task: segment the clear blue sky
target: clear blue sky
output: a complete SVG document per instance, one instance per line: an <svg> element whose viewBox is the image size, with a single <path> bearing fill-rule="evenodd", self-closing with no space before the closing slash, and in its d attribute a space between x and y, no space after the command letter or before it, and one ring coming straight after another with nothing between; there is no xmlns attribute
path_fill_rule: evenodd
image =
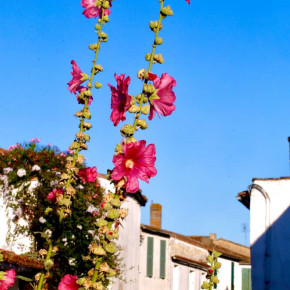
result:
<svg viewBox="0 0 290 290"><path fill-rule="evenodd" d="M148 206L142 211L142 223L149 223L149 205L152 200L163 204L163 228L187 235L206 235L213 231L220 237L244 243L243 223L249 224L249 211L236 200L236 194L251 184L252 177L277 177L289 175L287 138L290 134L290 0L264 1L254 0L193 1L189 7L184 0L167 1L174 10L175 16L164 21L164 28L161 33L165 43L158 50L164 54L165 64L153 67L156 74L167 72L177 80L176 95L176 110L171 116L160 119L156 118L151 122L148 131L138 133L137 137L156 144L158 175L148 184L142 184L143 192L148 198ZM81 13L80 1L63 0L37 1L17 1L2 1L0 13L0 53L1 73L0 77L1 141L0 147L6 148L15 143L39 137L44 145L50 143L65 149L70 145L79 124L73 117L74 112L80 108L75 101L75 96L69 93L66 83L70 80L71 60L75 59L84 72L89 70L93 55L86 47L97 40L93 29L95 20L87 20ZM115 84L113 73L124 73L132 77L130 94L140 93L141 84L135 76L139 68L148 67L143 55L150 51L153 35L148 28L148 21L157 19L159 4L157 0L124 1L116 0L113 4L111 20L106 29L110 41L103 45L99 59L105 70L98 80L104 83L104 88L94 94L91 140L86 156L89 165L96 165L99 172L106 172L106 168L112 168L112 156L115 145L120 139L119 130L110 123L110 91L105 83Z"/></svg>

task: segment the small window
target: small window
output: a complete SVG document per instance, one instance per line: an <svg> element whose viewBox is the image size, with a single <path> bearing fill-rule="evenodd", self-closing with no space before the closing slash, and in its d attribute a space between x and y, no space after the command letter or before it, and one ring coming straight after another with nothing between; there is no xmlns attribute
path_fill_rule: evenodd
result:
<svg viewBox="0 0 290 290"><path fill-rule="evenodd" d="M153 245L154 241L153 237L148 237L147 240L147 277L152 277L153 275Z"/></svg>

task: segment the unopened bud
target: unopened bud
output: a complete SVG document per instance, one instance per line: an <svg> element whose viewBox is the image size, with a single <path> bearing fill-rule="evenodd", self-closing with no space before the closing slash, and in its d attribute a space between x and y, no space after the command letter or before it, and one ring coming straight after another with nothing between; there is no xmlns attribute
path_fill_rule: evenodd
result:
<svg viewBox="0 0 290 290"><path fill-rule="evenodd" d="M157 37L154 42L155 44L160 45L164 42L163 41L162 37Z"/></svg>
<svg viewBox="0 0 290 290"><path fill-rule="evenodd" d="M140 111L140 107L135 105L133 105L129 108L129 112L132 113L136 113Z"/></svg>
<svg viewBox="0 0 290 290"><path fill-rule="evenodd" d="M163 54L155 54L153 57L153 59L157 62L161 64L164 63L164 59L162 55Z"/></svg>
<svg viewBox="0 0 290 290"><path fill-rule="evenodd" d="M127 124L123 126L120 131L125 134L132 135L130 134L134 134L135 130L134 126L130 125L131 124Z"/></svg>
<svg viewBox="0 0 290 290"><path fill-rule="evenodd" d="M109 1L104 1L103 6L103 8L108 9L110 8L110 4Z"/></svg>
<svg viewBox="0 0 290 290"><path fill-rule="evenodd" d="M92 124L88 122L83 122L83 127L86 129L88 129L92 128Z"/></svg>
<svg viewBox="0 0 290 290"><path fill-rule="evenodd" d="M83 81L83 82L89 79L89 76L87 74L83 73L81 73L82 76L81 81Z"/></svg>
<svg viewBox="0 0 290 290"><path fill-rule="evenodd" d="M96 89L98 89L102 87L102 84L100 82L96 82L94 86L95 86Z"/></svg>
<svg viewBox="0 0 290 290"><path fill-rule="evenodd" d="M89 110L88 109L83 111L83 116L87 119L91 119L91 114Z"/></svg>
<svg viewBox="0 0 290 290"><path fill-rule="evenodd" d="M78 142L75 141L70 145L69 149L72 150L77 149L79 146Z"/></svg>
<svg viewBox="0 0 290 290"><path fill-rule="evenodd" d="M148 128L148 126L147 122L143 119L139 119L137 122L137 125L140 126L141 129L143 130Z"/></svg>
<svg viewBox="0 0 290 290"><path fill-rule="evenodd" d="M146 70L144 69L140 69L137 73L137 77L142 80L145 78Z"/></svg>
<svg viewBox="0 0 290 290"><path fill-rule="evenodd" d="M146 106L143 106L141 110L142 114L148 115L147 114L149 113L150 107L149 105L144 105Z"/></svg>
<svg viewBox="0 0 290 290"><path fill-rule="evenodd" d="M150 83L148 84L144 84L143 87L143 91L147 93L151 94L156 90L154 86Z"/></svg>
<svg viewBox="0 0 290 290"><path fill-rule="evenodd" d="M147 53L145 56L145 60L150 61L151 57L151 53Z"/></svg>
<svg viewBox="0 0 290 290"><path fill-rule="evenodd" d="M78 117L82 117L83 116L83 112L79 111L75 113L75 116Z"/></svg>
<svg viewBox="0 0 290 290"><path fill-rule="evenodd" d="M165 16L173 16L173 12L170 6L169 5L165 7L164 6L161 10L161 13Z"/></svg>
<svg viewBox="0 0 290 290"><path fill-rule="evenodd" d="M102 18L103 21L105 22L109 22L109 18L108 15L104 15Z"/></svg>
<svg viewBox="0 0 290 290"><path fill-rule="evenodd" d="M88 147L85 143L81 143L80 147L84 150L87 150L88 148Z"/></svg>

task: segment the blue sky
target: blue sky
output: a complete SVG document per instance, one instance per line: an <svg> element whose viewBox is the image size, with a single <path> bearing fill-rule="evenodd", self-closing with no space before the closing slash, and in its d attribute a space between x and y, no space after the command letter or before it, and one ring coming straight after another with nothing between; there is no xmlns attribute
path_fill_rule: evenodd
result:
<svg viewBox="0 0 290 290"><path fill-rule="evenodd" d="M184 0L165 1L171 5L175 13L174 17L166 19L160 36L164 37L164 43L157 51L162 52L166 62L162 65L155 65L153 71L158 74L167 72L176 79L176 111L169 117L153 120L145 132L139 132L136 137L156 144L158 176L152 178L149 185L142 183L143 192L148 198L148 204L142 213L142 222L149 224L149 206L151 201L163 204L163 228L187 235L207 235L214 231L218 236L245 244L245 237L241 227L245 223L249 228L249 211L236 200L236 193L246 189L253 177L277 177L289 175L289 158L287 138L290 134L289 120L290 94L290 1L271 1L228 0L220 1L193 1L189 7ZM87 20L83 15L79 1L30 1L2 1L0 13L0 58L1 68L0 115L2 134L0 147L6 148L15 143L39 137L43 144L51 143L62 149L67 149L77 130L78 122L72 115L80 108L75 101L75 96L69 93L66 83L70 80L71 62L74 58L84 72L89 71L93 54L86 48L97 39L93 28L95 23L94 19ZM93 117L92 121L91 140L86 156L89 166L96 165L100 173L113 166L111 161L115 144L120 141L119 128L115 128L110 121L110 91L106 83L115 84L113 75L123 73L131 76L130 94L140 93L141 83L135 76L139 68L148 67L143 55L150 51L153 35L148 26L148 21L158 19L158 0L123 1L115 0L109 22L105 30L110 38L101 50L99 61L105 69L98 79L105 86L94 94L94 101L91 107Z"/></svg>

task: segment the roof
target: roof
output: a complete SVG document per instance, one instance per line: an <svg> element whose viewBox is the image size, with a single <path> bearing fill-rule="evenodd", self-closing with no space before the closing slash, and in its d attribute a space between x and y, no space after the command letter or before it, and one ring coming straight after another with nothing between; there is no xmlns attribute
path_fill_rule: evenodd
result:
<svg viewBox="0 0 290 290"><path fill-rule="evenodd" d="M263 181L271 181L286 180L290 180L290 177L288 176L284 176L286 177L272 178L252 178L253 183L255 181L260 181L258 180Z"/></svg>
<svg viewBox="0 0 290 290"><path fill-rule="evenodd" d="M236 197L238 201L240 201L246 208L250 209L250 193L248 191L245 191L238 193L237 197Z"/></svg>
<svg viewBox="0 0 290 290"><path fill-rule="evenodd" d="M23 267L27 268L38 269L43 269L43 264L41 261L22 255L15 254L14 252L5 250L4 249L0 249L0 253L4 256L3 257L4 262L23 268Z"/></svg>
<svg viewBox="0 0 290 290"><path fill-rule="evenodd" d="M180 264L192 267L206 271L210 266L209 264L200 261L189 259L185 257L177 255L175 255L172 257L172 261L177 263Z"/></svg>
<svg viewBox="0 0 290 290"><path fill-rule="evenodd" d="M142 194L142 190L140 188L137 192L132 194L133 193L127 193L127 197L128 196L136 200L141 206L145 206L148 200L146 196ZM106 174L98 173L98 177L105 179L109 180L108 179L108 178Z"/></svg>
<svg viewBox="0 0 290 290"><path fill-rule="evenodd" d="M213 249L217 251L222 253L222 257L228 259L247 264L250 263L250 248L224 239L216 239L211 237L216 235L204 236L187 236L173 232L165 230L142 224L140 229L145 232L165 237L169 238L171 237L190 244L207 250L211 252Z"/></svg>

